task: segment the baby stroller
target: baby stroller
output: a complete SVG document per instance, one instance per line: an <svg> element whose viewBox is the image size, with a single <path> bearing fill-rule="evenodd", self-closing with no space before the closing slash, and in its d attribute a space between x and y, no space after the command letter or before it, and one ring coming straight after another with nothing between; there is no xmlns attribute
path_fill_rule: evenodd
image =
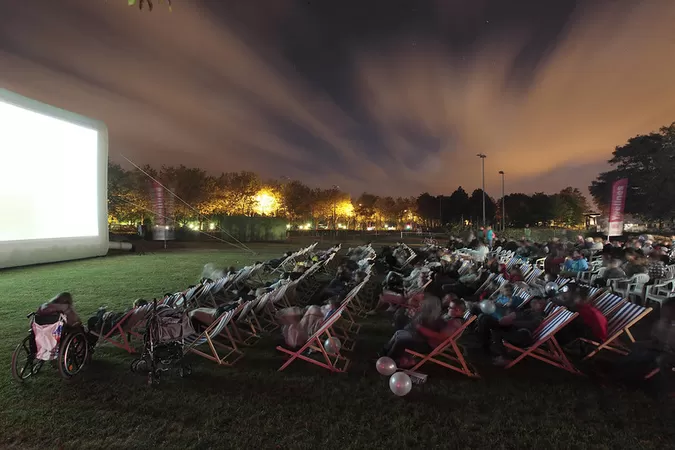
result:
<svg viewBox="0 0 675 450"><path fill-rule="evenodd" d="M182 309L164 308L157 309L157 301L155 299L152 310L147 321L144 336L144 345L143 352L140 357L132 362L131 367L132 372L147 374L149 385L159 383L161 372L176 371L180 377L185 377L191 374L192 370L190 365L185 364L183 360L184 352L184 338L192 329L186 312Z"/></svg>

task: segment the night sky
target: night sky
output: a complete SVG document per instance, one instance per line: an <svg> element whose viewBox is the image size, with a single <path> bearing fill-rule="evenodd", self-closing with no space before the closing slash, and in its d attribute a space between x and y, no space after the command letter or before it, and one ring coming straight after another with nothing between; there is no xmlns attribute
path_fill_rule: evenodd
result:
<svg viewBox="0 0 675 450"><path fill-rule="evenodd" d="M604 168L613 148L636 134L650 132L675 120L675 0L587 0L311 0L174 0L173 14L156 0L153 13L128 7L124 0L0 0L0 85L24 95L104 121L109 126L111 159L122 163L121 153L140 164L183 164L202 167L215 174L222 171L253 170L265 177L292 177L323 188L336 184L354 194L368 191L385 195L450 194L460 183L469 191L480 186L480 152L486 154L487 193L500 197L499 169L506 171L506 192L553 192L571 184L586 193L591 180Z"/></svg>

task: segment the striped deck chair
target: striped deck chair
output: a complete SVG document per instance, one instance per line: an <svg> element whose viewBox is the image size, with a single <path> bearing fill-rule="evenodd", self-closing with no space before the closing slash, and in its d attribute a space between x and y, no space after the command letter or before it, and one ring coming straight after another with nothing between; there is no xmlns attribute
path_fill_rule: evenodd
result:
<svg viewBox="0 0 675 450"><path fill-rule="evenodd" d="M131 316L138 308L134 308L129 311L109 330L105 333L101 333L91 330L89 332L100 340L102 340L130 353L136 353L136 349L131 344L131 339L132 335L126 330L124 330L124 325Z"/></svg>
<svg viewBox="0 0 675 450"><path fill-rule="evenodd" d="M555 338L555 334L577 317L577 314L570 311L563 307L554 307L550 314L533 334L534 343L527 348L523 348L517 347L505 341L504 346L510 350L521 354L505 367L507 369L512 367L526 357L530 356L546 363L570 372L576 374L580 373L568 359L563 350Z"/></svg>
<svg viewBox="0 0 675 450"><path fill-rule="evenodd" d="M238 330L237 336L240 340L239 344L248 346L252 345L262 337L260 331L262 327L259 323L254 313L254 309L257 305L267 294L265 294L245 303L245 304L234 323Z"/></svg>
<svg viewBox="0 0 675 450"><path fill-rule="evenodd" d="M350 362L347 358L341 355L339 350L336 354L330 354L326 349L324 344L327 339L334 336L333 326L340 319L343 305L330 316L322 325L306 342L301 348L296 351L289 350L281 346L275 347L280 351L291 357L277 370L282 371L288 367L291 363L297 359L303 360L334 372L346 372ZM309 349L312 353L307 354Z"/></svg>
<svg viewBox="0 0 675 450"><path fill-rule="evenodd" d="M457 342L462 336L465 330L476 320L477 316L473 315L468 310L464 317L464 322L461 327L429 353L425 354L419 353L406 348L406 352L416 357L421 359L410 371L414 372L428 362L431 362L473 378L479 378L477 371L466 362L462 351Z"/></svg>
<svg viewBox="0 0 675 450"><path fill-rule="evenodd" d="M537 267L533 267L529 274L525 277L525 281L527 284L531 284L543 274L544 272L543 270Z"/></svg>
<svg viewBox="0 0 675 450"><path fill-rule="evenodd" d="M605 289L603 288L597 287L593 287L589 289L588 294L588 298L590 299L594 299L598 298L605 293Z"/></svg>
<svg viewBox="0 0 675 450"><path fill-rule="evenodd" d="M604 349L625 355L629 353L629 349L619 341L619 337L625 334L632 343L636 342L630 331L631 327L652 311L652 308L646 308L637 304L626 302L608 316L607 331L607 337L604 342L600 343L590 339L580 339L597 347L583 359L588 359L596 355L600 350Z"/></svg>
<svg viewBox="0 0 675 450"><path fill-rule="evenodd" d="M615 294L609 291L607 291L602 294L592 301L592 305L596 307L605 317L607 317L622 305L627 302L620 296Z"/></svg>
<svg viewBox="0 0 675 450"><path fill-rule="evenodd" d="M243 356L243 352L240 351L228 327L228 325L233 317L239 313L243 305L239 305L237 309L225 312L203 331L195 334L184 339L185 346L184 353L193 353L215 362L220 365L231 365L238 361ZM205 345L208 347L208 351L203 351L199 348ZM223 350L227 353L222 354Z"/></svg>
<svg viewBox="0 0 675 450"><path fill-rule="evenodd" d="M199 305L206 305L214 307L219 307L219 302L217 297L224 293L225 288L229 282L231 277L227 275L225 276L213 281L205 283L204 286L196 300Z"/></svg>
<svg viewBox="0 0 675 450"><path fill-rule="evenodd" d="M355 337L360 331L361 325L356 322L354 312L351 304L358 295L360 291L369 281L369 275L364 280L353 288L345 297L341 305L341 316L337 323L335 324L334 329L335 334L342 340L342 348L349 351L353 350L355 343Z"/></svg>
<svg viewBox="0 0 675 450"><path fill-rule="evenodd" d="M558 276L554 282L558 285L559 288L563 287L571 281L571 279Z"/></svg>
<svg viewBox="0 0 675 450"><path fill-rule="evenodd" d="M245 317L255 305L256 299L245 301L239 309L238 307L238 313L233 316L228 325L232 333L233 340L237 345L246 346L250 346L260 338L260 335L256 334L254 329L244 328L240 325Z"/></svg>

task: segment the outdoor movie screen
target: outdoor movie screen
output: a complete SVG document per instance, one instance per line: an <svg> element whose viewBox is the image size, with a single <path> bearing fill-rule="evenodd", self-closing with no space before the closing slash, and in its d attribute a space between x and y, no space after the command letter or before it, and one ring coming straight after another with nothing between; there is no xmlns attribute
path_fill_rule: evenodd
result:
<svg viewBox="0 0 675 450"><path fill-rule="evenodd" d="M105 255L108 249L107 204L107 172L108 142L107 129L103 123L0 89L0 268L84 258Z"/></svg>

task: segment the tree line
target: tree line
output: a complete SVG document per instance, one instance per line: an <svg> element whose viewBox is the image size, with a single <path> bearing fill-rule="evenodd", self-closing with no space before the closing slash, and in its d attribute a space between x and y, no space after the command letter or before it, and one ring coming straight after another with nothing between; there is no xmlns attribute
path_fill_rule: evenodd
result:
<svg viewBox="0 0 675 450"><path fill-rule="evenodd" d="M402 228L433 227L458 224L465 225L482 223L483 190L477 189L470 194L460 186L449 195L433 195L424 193L416 197L400 197L382 196L366 193L354 198L336 186L327 189L311 187L297 180L262 180L256 173L245 171L224 173L214 176L201 169L183 166L163 166L159 170L147 165L138 170L126 170L117 164L109 163L108 176L109 222L134 224L148 221L153 217L152 176L182 199L173 201L173 219L178 223L203 222L207 217L223 215L259 215L285 217L293 224L306 228L328 227L357 229L376 228ZM578 189L568 187L553 195L542 193L531 195L519 193L505 195L506 227L541 226L557 225L572 226L583 223L588 206L585 198ZM500 225L502 216L502 200L486 195L486 217L489 224Z"/></svg>
<svg viewBox="0 0 675 450"><path fill-rule="evenodd" d="M612 166L611 170L601 173L589 188L591 194L604 213L608 213L611 197L612 185L616 180L628 178L628 188L626 196L625 211L650 223L654 223L661 227L665 225L672 226L675 218L675 207L671 195L675 190L675 123L662 127L659 131L630 138L626 144L616 147L608 163Z"/></svg>

